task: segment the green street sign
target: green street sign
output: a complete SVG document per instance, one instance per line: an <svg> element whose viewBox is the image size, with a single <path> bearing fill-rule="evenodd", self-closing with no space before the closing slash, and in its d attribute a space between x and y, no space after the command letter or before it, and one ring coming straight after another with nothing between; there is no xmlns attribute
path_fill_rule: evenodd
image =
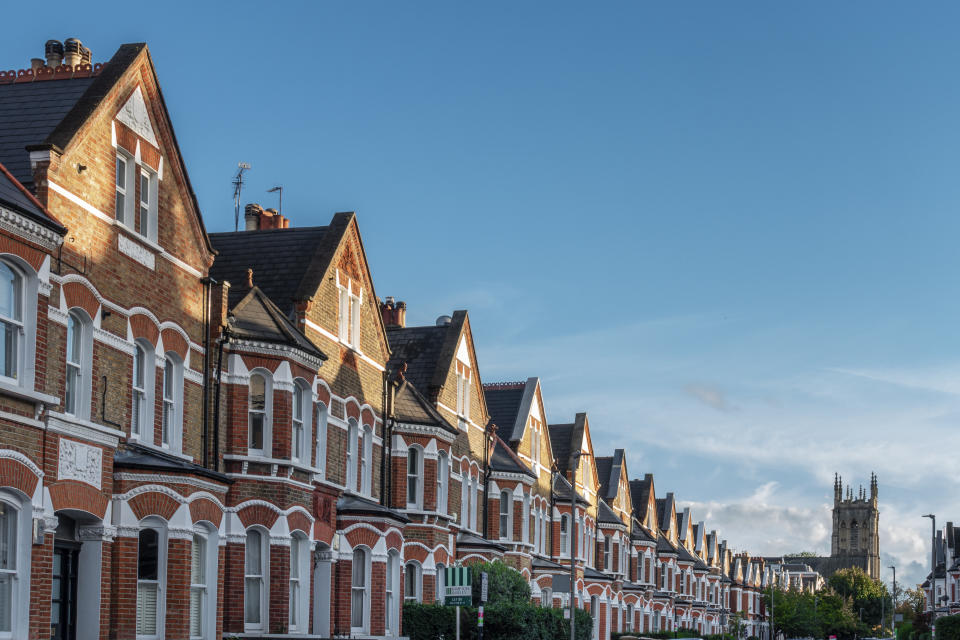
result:
<svg viewBox="0 0 960 640"><path fill-rule="evenodd" d="M472 606L472 579L470 567L451 567L445 569L445 585L444 604L448 606Z"/></svg>

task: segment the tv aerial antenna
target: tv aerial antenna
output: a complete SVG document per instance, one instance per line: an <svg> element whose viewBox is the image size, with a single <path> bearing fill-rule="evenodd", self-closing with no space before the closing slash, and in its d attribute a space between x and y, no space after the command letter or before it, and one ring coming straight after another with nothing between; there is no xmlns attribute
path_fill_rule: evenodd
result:
<svg viewBox="0 0 960 640"><path fill-rule="evenodd" d="M243 171L251 169L251 164L244 162L238 162L238 171L232 183L234 187L235 213L235 231L238 231L239 223L240 199L243 183Z"/></svg>

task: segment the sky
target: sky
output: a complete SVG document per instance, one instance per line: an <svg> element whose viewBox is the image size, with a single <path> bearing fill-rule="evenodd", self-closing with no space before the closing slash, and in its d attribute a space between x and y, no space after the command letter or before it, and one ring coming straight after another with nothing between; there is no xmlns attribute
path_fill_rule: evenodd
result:
<svg viewBox="0 0 960 640"><path fill-rule="evenodd" d="M960 255L956 250L960 197L960 73L956 3L821 2L647 3L482 2L214 3L174 2L64 5L40 14L29 2L5 7L0 68L26 68L48 38L78 37L103 62L124 42L147 41L208 231L233 229L232 179L239 161L250 163L242 201L277 206L269 187L283 185L283 212L295 226L325 225L335 211L356 210L378 295L407 301L409 324L428 324L455 309L469 309L483 381L541 378L549 421L563 422L586 410L598 454L624 447L632 477L654 472L658 493L672 492L736 548L767 555L807 550L828 554L833 473L856 486L879 474L882 566L896 564L901 581L919 583L928 565L930 511L942 523L960 516L956 467L960 413Z"/></svg>

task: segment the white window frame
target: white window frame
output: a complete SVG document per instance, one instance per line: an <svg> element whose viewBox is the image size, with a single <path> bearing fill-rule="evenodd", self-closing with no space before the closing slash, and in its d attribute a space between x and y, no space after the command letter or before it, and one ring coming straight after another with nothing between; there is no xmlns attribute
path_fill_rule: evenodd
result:
<svg viewBox="0 0 960 640"><path fill-rule="evenodd" d="M164 355L163 366L161 426L161 446L177 453L181 453L182 447L183 403L184 387L184 364L178 353L169 351Z"/></svg>
<svg viewBox="0 0 960 640"><path fill-rule="evenodd" d="M472 531L479 532L479 520L478 516L479 506L479 477L475 476L471 478L471 507L470 518L471 520L470 527Z"/></svg>
<svg viewBox="0 0 960 640"><path fill-rule="evenodd" d="M135 228L134 222L135 176L135 159L129 154L118 148L115 165L115 191L117 196L122 196L123 200L122 211L118 211L117 205L119 198L115 196L115 219L122 225L132 230ZM117 177L122 173L119 165L122 161L124 164L122 172L125 183L121 186Z"/></svg>
<svg viewBox="0 0 960 640"><path fill-rule="evenodd" d="M471 393L472 368L457 360L457 370L456 374L457 386L457 402L456 411L458 415L465 420L469 420Z"/></svg>
<svg viewBox="0 0 960 640"><path fill-rule="evenodd" d="M130 439L148 443L153 446L153 402L156 367L154 346L144 339L135 339L134 344L134 355L132 359L131 392L131 410ZM140 365L143 381L138 387L137 354L138 350L143 353Z"/></svg>
<svg viewBox="0 0 960 640"><path fill-rule="evenodd" d="M140 522L140 532L148 529L153 530L157 533L158 555L157 580L141 580L138 571L137 578L137 640L158 640L165 637L166 587L166 580L168 536L166 523L158 517L151 516ZM156 599L156 625L155 634L139 633L139 596L141 585L145 585L155 584L157 592ZM138 569L139 567L139 532L138 534Z"/></svg>
<svg viewBox="0 0 960 640"><path fill-rule="evenodd" d="M363 425L361 432L361 440L359 448L361 456L360 463L360 491L363 496L372 496L373 443L373 427L369 425Z"/></svg>
<svg viewBox="0 0 960 640"><path fill-rule="evenodd" d="M338 337L341 343L359 352L361 333L361 312L363 301L363 289L349 277L345 277L345 284L341 279L341 274L338 270L337 275L338 297Z"/></svg>
<svg viewBox="0 0 960 640"><path fill-rule="evenodd" d="M346 452L347 456L346 473L346 490L351 492L358 493L358 476L359 462L358 458L359 448L359 425L355 418L350 418L348 422L347 435L347 443Z"/></svg>
<svg viewBox="0 0 960 640"><path fill-rule="evenodd" d="M388 637L399 637L399 618L400 604L397 597L402 573L399 553L395 550L390 550L388 554L385 572L385 632Z"/></svg>
<svg viewBox="0 0 960 640"><path fill-rule="evenodd" d="M269 533L260 526L247 528L244 545L244 581L243 610L244 628L245 632L266 631L269 625L269 561L270 548L269 543ZM247 584L259 581L259 622L248 622L247 617L248 601L247 603L248 593ZM259 566L254 568L258 573L251 573L248 558L252 532L259 536L258 542L260 549L260 559Z"/></svg>
<svg viewBox="0 0 960 640"><path fill-rule="evenodd" d="M369 633L370 625L371 581L371 550L365 546L354 547L351 565L351 596L350 603L351 635L364 635ZM362 623L359 627L354 625L354 596L362 594L361 619ZM363 557L359 558L363 564L363 584L357 586L353 566L357 560L358 553Z"/></svg>
<svg viewBox="0 0 960 640"><path fill-rule="evenodd" d="M442 514L448 514L449 486L450 468L449 457L446 451L438 451L437 464L437 482L436 511Z"/></svg>
<svg viewBox="0 0 960 640"><path fill-rule="evenodd" d="M571 520L570 515L565 513L561 514L560 523L560 552L559 550L560 557L566 555L568 558L570 553L569 547L571 530L570 527Z"/></svg>
<svg viewBox="0 0 960 640"><path fill-rule="evenodd" d="M247 451L249 456L272 457L272 415L273 381L271 373L264 369L256 368L251 371L247 388L247 413L248 417L247 440ZM264 382L264 410L253 410L250 400L252 396L252 384L254 376L260 376ZM259 449L252 447L253 414L263 415L262 436L262 445Z"/></svg>
<svg viewBox="0 0 960 640"><path fill-rule="evenodd" d="M318 474L321 478L325 477L327 461L327 435L329 415L327 405L319 401L316 406L316 459L315 464Z"/></svg>
<svg viewBox="0 0 960 640"><path fill-rule="evenodd" d="M461 473L461 499L460 522L460 527L463 529L469 529L469 486L470 482L469 477L469 468Z"/></svg>
<svg viewBox="0 0 960 640"><path fill-rule="evenodd" d="M217 599L219 556L219 548L216 528L210 523L203 522L196 525L194 529L194 535L201 538L205 548L204 583L193 583L191 578L191 590L195 587L204 589L201 628L201 635L197 636L191 635L191 640L209 640L215 636L217 619Z"/></svg>
<svg viewBox="0 0 960 640"><path fill-rule="evenodd" d="M22 385L26 345L26 326L25 317L27 308L25 304L26 279L22 270L6 260L0 260L0 269L7 269L10 274L9 289L8 293L12 307L10 315L0 312L0 325L4 346L4 353L7 353L5 337L9 334L13 343L12 357L8 356L9 365L11 370L7 371L7 362L0 362L0 380L16 386Z"/></svg>
<svg viewBox="0 0 960 640"><path fill-rule="evenodd" d="M499 538L502 540L510 540L512 531L511 529L512 519L512 496L508 490L505 489L500 491L499 501L500 499L498 523Z"/></svg>
<svg viewBox="0 0 960 640"><path fill-rule="evenodd" d="M422 603L422 567L418 561L410 560L404 565L404 602L411 602ZM412 592L408 589L409 583L408 581L412 581Z"/></svg>
<svg viewBox="0 0 960 640"><path fill-rule="evenodd" d="M406 501L406 508L410 510L419 510L423 508L423 484L425 475L424 472L424 450L418 445L412 445L407 448L407 460L405 489ZM415 457L417 464L417 469L412 472L410 466L411 460L411 456ZM411 500L411 486L413 489L413 500Z"/></svg>
<svg viewBox="0 0 960 640"><path fill-rule="evenodd" d="M288 633L308 633L309 598L310 592L310 542L302 532L294 532L290 540L289 593L288 614Z"/></svg>
<svg viewBox="0 0 960 640"><path fill-rule="evenodd" d="M309 465L309 449L307 444L311 438L312 393L306 381L298 378L294 383L294 389L291 395L291 461Z"/></svg>
<svg viewBox="0 0 960 640"><path fill-rule="evenodd" d="M530 529L531 507L531 499L529 493L524 493L522 505L522 520L521 531L522 541L525 545L530 542Z"/></svg>
<svg viewBox="0 0 960 640"><path fill-rule="evenodd" d="M436 576L435 580L436 592L436 602L440 604L444 604L445 596L446 576L445 572L446 568L443 563L438 563L436 566Z"/></svg>
<svg viewBox="0 0 960 640"><path fill-rule="evenodd" d="M30 543L32 536L32 513L29 498L11 490L0 489L0 504L10 509L16 520L12 528L14 538L13 547L8 558L14 567L5 569L0 568L0 573L9 576L10 584L10 631L0 631L0 638L6 639L28 637L30 610L31 556L32 547Z"/></svg>
<svg viewBox="0 0 960 640"><path fill-rule="evenodd" d="M69 348L65 349L66 376L65 381L64 410L66 414L82 419L89 419L91 407L92 349L92 321L86 311L76 306L68 311L67 344L70 345L71 321L74 325L73 341L79 341L79 351L76 361Z"/></svg>

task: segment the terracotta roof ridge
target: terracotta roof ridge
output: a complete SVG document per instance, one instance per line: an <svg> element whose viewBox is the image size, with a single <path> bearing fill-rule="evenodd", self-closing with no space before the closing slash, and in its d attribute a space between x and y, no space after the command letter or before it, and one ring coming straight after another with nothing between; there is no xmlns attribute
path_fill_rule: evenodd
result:
<svg viewBox="0 0 960 640"><path fill-rule="evenodd" d="M67 80L75 78L87 78L99 75L105 63L80 63L74 66L63 64L53 67L44 66L35 70L31 68L15 70L0 71L0 84L7 84L37 82L56 80Z"/></svg>
<svg viewBox="0 0 960 640"><path fill-rule="evenodd" d="M483 383L483 388L486 389L496 390L519 389L525 389L526 381L507 381L505 382L491 382Z"/></svg>

